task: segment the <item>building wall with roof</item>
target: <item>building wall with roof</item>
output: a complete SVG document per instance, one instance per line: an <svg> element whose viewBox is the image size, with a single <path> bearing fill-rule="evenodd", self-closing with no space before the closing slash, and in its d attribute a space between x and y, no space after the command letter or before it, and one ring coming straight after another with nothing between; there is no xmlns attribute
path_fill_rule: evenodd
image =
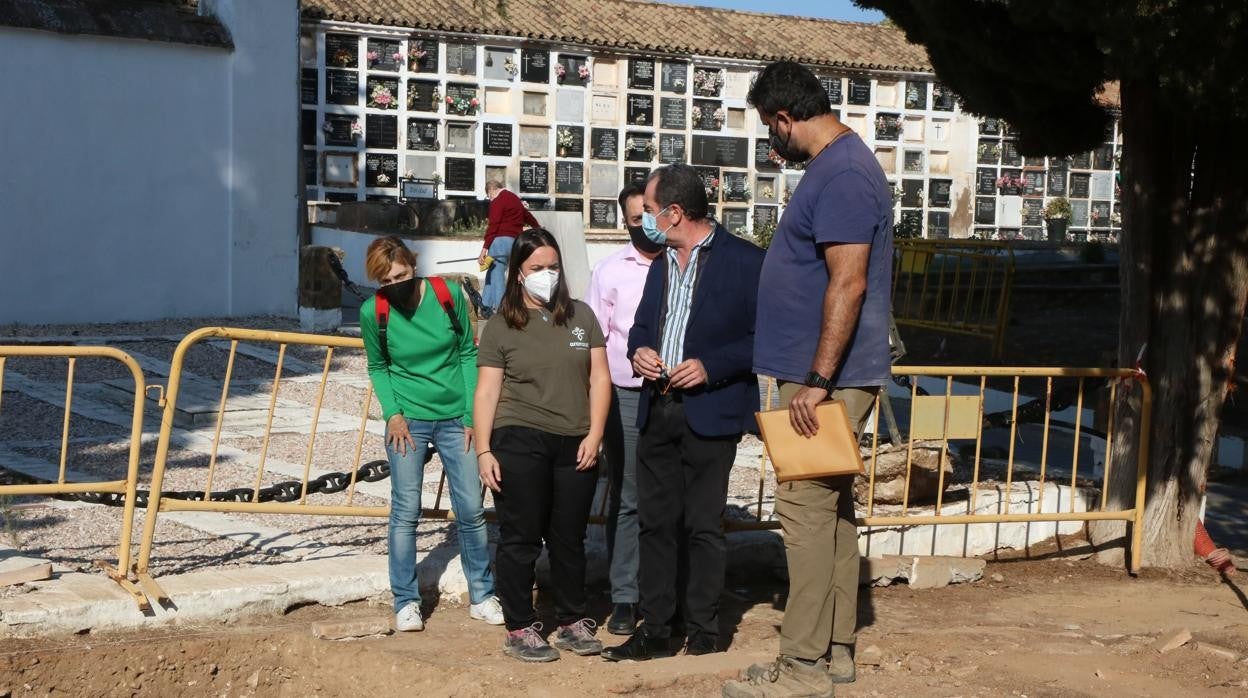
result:
<svg viewBox="0 0 1248 698"><path fill-rule="evenodd" d="M201 15L184 3L56 2L35 13L37 0L0 0L8 5L0 25L0 79L9 97L0 111L0 149L7 164L0 168L0 281L0 323L76 323L269 313L294 314L300 206L296 137L290 125L296 120L298 0L256 3L239 0L204 1ZM104 12L119 13L100 23Z"/></svg>

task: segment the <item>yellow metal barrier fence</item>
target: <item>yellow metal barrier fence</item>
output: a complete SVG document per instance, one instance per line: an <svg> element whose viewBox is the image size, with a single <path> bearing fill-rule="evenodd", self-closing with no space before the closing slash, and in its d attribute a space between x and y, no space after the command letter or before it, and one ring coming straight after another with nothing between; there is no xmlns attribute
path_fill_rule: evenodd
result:
<svg viewBox="0 0 1248 698"><path fill-rule="evenodd" d="M984 338L991 342L993 359L999 359L1003 353L1005 332L1008 321L1015 267L1012 248L1001 242L936 240L898 240L895 245L892 304L896 324Z"/></svg>
<svg viewBox="0 0 1248 698"><path fill-rule="evenodd" d="M96 560L92 563L103 570L132 596L142 610L151 608L147 599L128 577L126 573L130 566L132 533L134 518L146 385L140 366L129 354L111 347L63 346L0 346L0 409L3 409L3 386L7 358L63 358L67 360L66 386L60 445L58 476L54 483L0 485L0 496L70 495L84 493L109 493L124 497L116 567L102 560ZM109 481L67 482L67 472L76 363L82 358L103 358L120 362L133 378L135 388L130 429L126 475L124 479Z"/></svg>
<svg viewBox="0 0 1248 698"><path fill-rule="evenodd" d="M1130 571L1137 571L1140 567L1152 398L1150 386L1142 375L1129 369L1012 367L1008 368L894 366L893 375L910 380L909 411L905 443L905 475L901 505L886 514L876 511L877 471L881 453L879 426L872 427L870 452L865 456L867 497L864 515L858 519L858 526L873 527L1118 520L1131 523ZM1140 410L1138 415L1135 498L1132 508L1108 510L1108 488L1113 461L1115 403L1138 385ZM1021 424L1041 424L1038 472L1038 511L1014 511L1010 497L1016 477L1016 446L1023 442L1018 431ZM1044 511L1045 482L1054 482L1049 470L1060 456L1050 447L1054 427L1073 435L1069 475L1059 484L1070 484L1067 511ZM964 487L968 514L944 514L945 490L954 477L946 473L951 441L963 444L960 453L969 455L970 479L956 484ZM918 507L910 499L916 449L939 449L935 500ZM725 522L733 530L779 529L780 523L763 515L769 481L766 449L759 462L759 485L753 520ZM1101 477L1090 481L1079 477L1081 436L1100 436L1106 442ZM1089 398L1089 383L1098 385L1108 405L1103 433L1085 423L1084 412L1096 402ZM1003 475L1005 494L998 505L1000 513L976 513L984 479L999 484ZM1008 452L1004 463L984 455L985 426L1008 432ZM1100 508L1075 511L1075 490L1082 483L1100 487ZM878 426L883 389L873 405L872 423ZM1009 406L989 414L984 408L992 398ZM1037 397L1019 405L1024 381ZM920 391L920 381L939 387L936 395ZM1074 410L1073 422L1053 417ZM988 460L995 466L996 474L985 478ZM766 400L770 403L774 384L769 381Z"/></svg>

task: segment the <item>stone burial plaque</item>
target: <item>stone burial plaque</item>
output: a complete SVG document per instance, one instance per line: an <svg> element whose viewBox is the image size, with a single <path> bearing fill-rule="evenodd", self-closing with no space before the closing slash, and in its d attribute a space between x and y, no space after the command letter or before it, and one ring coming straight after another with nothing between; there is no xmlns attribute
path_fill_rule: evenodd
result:
<svg viewBox="0 0 1248 698"><path fill-rule="evenodd" d="M1023 194L1027 196L1043 196L1045 191L1045 175L1044 171L1038 170L1028 170L1023 172L1023 177L1024 183L1023 190Z"/></svg>
<svg viewBox="0 0 1248 698"><path fill-rule="evenodd" d="M591 132L591 158L599 160L619 160L619 135L616 129L593 128Z"/></svg>
<svg viewBox="0 0 1248 698"><path fill-rule="evenodd" d="M583 166L580 162L556 161L555 188L557 194L582 194L584 189L584 177Z"/></svg>
<svg viewBox="0 0 1248 698"><path fill-rule="evenodd" d="M307 146L313 146L317 145L317 115L315 109L302 109L300 119L301 145Z"/></svg>
<svg viewBox="0 0 1248 698"><path fill-rule="evenodd" d="M1096 148L1093 152L1093 161L1092 165L1093 169L1102 170L1112 170L1114 165L1113 148L1113 144L1104 144Z"/></svg>
<svg viewBox="0 0 1248 698"><path fill-rule="evenodd" d="M557 133L556 144L558 151L559 157L585 158L585 127L573 126L557 126Z"/></svg>
<svg viewBox="0 0 1248 698"><path fill-rule="evenodd" d="M1022 171L1015 169L1003 169L1001 172L1002 177L1010 179L1010 184L1001 187L999 192L1003 195L1020 195L1022 192L1022 184L1017 184L1022 178Z"/></svg>
<svg viewBox="0 0 1248 698"><path fill-rule="evenodd" d="M502 156L510 157L513 153L513 128L511 124L493 123L484 123L483 128L483 151L485 155Z"/></svg>
<svg viewBox="0 0 1248 698"><path fill-rule="evenodd" d="M1022 157L1018 150L1017 142L1012 140L1006 140L1002 142L1001 151L1001 164L1004 166L1018 167L1022 165Z"/></svg>
<svg viewBox="0 0 1248 698"><path fill-rule="evenodd" d="M1074 169L1091 169L1092 154L1089 152L1077 153L1071 157L1071 167Z"/></svg>
<svg viewBox="0 0 1248 698"><path fill-rule="evenodd" d="M753 210L754 222L754 227L757 228L764 225L775 225L777 218L777 207L773 206L755 206Z"/></svg>
<svg viewBox="0 0 1248 698"><path fill-rule="evenodd" d="M942 239L947 239L949 236L950 213L946 212L932 211L928 213L927 230L927 235L929 238Z"/></svg>
<svg viewBox="0 0 1248 698"><path fill-rule="evenodd" d="M439 42L435 39L414 39L409 39L407 63L409 72L424 73L437 73L439 65ZM423 51L423 55L419 54Z"/></svg>
<svg viewBox="0 0 1248 698"><path fill-rule="evenodd" d="M304 150L302 154L302 164L304 176L304 185L310 187L316 187L318 180L318 159L316 150Z"/></svg>
<svg viewBox="0 0 1248 698"><path fill-rule="evenodd" d="M923 203L924 187L924 181L920 179L902 179L902 186L901 207L922 207Z"/></svg>
<svg viewBox="0 0 1248 698"><path fill-rule="evenodd" d="M871 100L871 82L869 78L852 78L849 80L848 97L848 103L852 105L869 105Z"/></svg>
<svg viewBox="0 0 1248 698"><path fill-rule="evenodd" d="M724 172L722 180L723 200L727 202L745 202L749 200L749 184L748 173L744 172L731 171L729 172Z"/></svg>
<svg viewBox="0 0 1248 698"><path fill-rule="evenodd" d="M931 179L929 182L929 190L928 194L929 206L935 208L948 208L951 204L951 196L952 180L948 179Z"/></svg>
<svg viewBox="0 0 1248 698"><path fill-rule="evenodd" d="M584 86L589 83L580 76L580 69L588 65L588 57L580 55L561 54L556 62L563 66L564 74L562 78L557 78L558 82L563 85L570 86Z"/></svg>
<svg viewBox="0 0 1248 698"><path fill-rule="evenodd" d="M614 95L592 94L590 102L590 110L591 118L594 123L608 124L613 125L617 123L617 107L618 97Z"/></svg>
<svg viewBox="0 0 1248 698"><path fill-rule="evenodd" d="M533 197L522 197L521 200L530 211L553 210L553 203L549 198Z"/></svg>
<svg viewBox="0 0 1248 698"><path fill-rule="evenodd" d="M366 169L366 179L365 186L370 187L396 187L398 183L398 156L394 154L367 153L365 161Z"/></svg>
<svg viewBox="0 0 1248 698"><path fill-rule="evenodd" d="M584 91L561 89L556 93L556 120L561 122L578 123L584 123L585 101Z"/></svg>
<svg viewBox="0 0 1248 698"><path fill-rule="evenodd" d="M549 155L549 139L550 131L548 127L532 126L522 126L520 130L520 155L534 157L545 157Z"/></svg>
<svg viewBox="0 0 1248 698"><path fill-rule="evenodd" d="M340 70L326 70L325 83L325 102L329 104L358 106L359 102L359 77L357 72Z"/></svg>
<svg viewBox="0 0 1248 698"><path fill-rule="evenodd" d="M522 48L520 62L520 77L523 82L548 84L550 80L550 55L549 50L533 48Z"/></svg>
<svg viewBox="0 0 1248 698"><path fill-rule="evenodd" d="M434 120L410 118L407 123L407 150L435 151L439 149L438 134L438 122Z"/></svg>
<svg viewBox="0 0 1248 698"><path fill-rule="evenodd" d="M326 33L325 38L325 63L327 67L350 68L358 68L358 54L359 38L354 35Z"/></svg>
<svg viewBox="0 0 1248 698"><path fill-rule="evenodd" d="M1047 193L1051 196L1064 196L1067 190L1068 172L1063 169L1053 168L1048 171L1048 176Z"/></svg>
<svg viewBox="0 0 1248 698"><path fill-rule="evenodd" d="M609 163L595 163L590 165L590 195L597 197L612 197L619 194L619 179L620 173L617 165Z"/></svg>
<svg viewBox="0 0 1248 698"><path fill-rule="evenodd" d="M1039 198L1027 198L1022 201L1022 224L1025 226L1035 226L1042 225L1043 221L1043 200Z"/></svg>
<svg viewBox="0 0 1248 698"><path fill-rule="evenodd" d="M360 200L358 196L355 192L325 192L324 200L329 202L338 203L354 202Z"/></svg>
<svg viewBox="0 0 1248 698"><path fill-rule="evenodd" d="M979 126L979 134L994 137L1000 137L1002 130L1002 123L1000 119L993 117L987 117L980 121Z"/></svg>
<svg viewBox="0 0 1248 698"><path fill-rule="evenodd" d="M950 88L942 83L938 82L934 82L932 88L933 110L944 111L953 111L955 104L954 94Z"/></svg>
<svg viewBox="0 0 1248 698"><path fill-rule="evenodd" d="M463 158L447 157L444 164L445 174L445 189L455 191L475 191L475 182L476 164L473 158Z"/></svg>
<svg viewBox="0 0 1248 698"><path fill-rule="evenodd" d="M400 43L395 40L369 38L367 42L367 58L369 70L397 72L402 64L402 55L400 51ZM396 54L400 57L395 59Z"/></svg>
<svg viewBox="0 0 1248 698"><path fill-rule="evenodd" d="M661 133L659 136L659 159L662 164L669 164L686 163L686 142L684 134L675 134Z"/></svg>
<svg viewBox="0 0 1248 698"><path fill-rule="evenodd" d="M1107 172L1092 172L1091 185L1088 194L1094 199L1112 199L1113 195L1113 176Z"/></svg>
<svg viewBox="0 0 1248 698"><path fill-rule="evenodd" d="M688 93L689 73L689 65L683 62L673 61L664 61L661 70L661 91L666 92L684 94Z"/></svg>
<svg viewBox="0 0 1248 698"><path fill-rule="evenodd" d="M922 237L923 229L923 212L920 210L902 210L895 227L895 231L899 237L910 237L917 238Z"/></svg>
<svg viewBox="0 0 1248 698"><path fill-rule="evenodd" d="M548 162L532 161L522 161L520 165L520 193L531 193L544 194L549 192L549 184L548 180L549 166Z"/></svg>
<svg viewBox="0 0 1248 698"><path fill-rule="evenodd" d="M842 88L842 77L819 76L819 80L828 96L829 101L829 105L839 105L843 103L844 99Z"/></svg>
<svg viewBox="0 0 1248 698"><path fill-rule="evenodd" d="M997 171L984 167L980 167L975 173L975 194L996 194L997 188Z"/></svg>
<svg viewBox="0 0 1248 698"><path fill-rule="evenodd" d="M718 168L712 167L695 167L700 177L707 192L707 199L712 203L719 199L720 179L720 172Z"/></svg>
<svg viewBox="0 0 1248 698"><path fill-rule="evenodd" d="M653 159L652 150L655 147L654 142L654 134L645 132L627 132L625 144L625 159L629 161L642 162L649 162Z"/></svg>
<svg viewBox="0 0 1248 698"><path fill-rule="evenodd" d="M348 115L325 114L325 123L329 126L325 131L325 145L352 146L356 144L356 139L352 134L352 125L358 120L358 116Z"/></svg>
<svg viewBox="0 0 1248 698"><path fill-rule="evenodd" d="M432 112L438 111L440 107L440 100L435 97L438 90L438 83L434 82L418 80L409 80L407 84L407 99L408 109L413 111Z"/></svg>
<svg viewBox="0 0 1248 698"><path fill-rule="evenodd" d="M1088 224L1089 208L1089 202L1086 200L1071 200L1072 213L1070 225L1076 227L1086 227Z"/></svg>
<svg viewBox="0 0 1248 698"><path fill-rule="evenodd" d="M318 71L314 68L303 68L301 71L301 104L314 105L318 103Z"/></svg>
<svg viewBox="0 0 1248 698"><path fill-rule="evenodd" d="M1070 198L1088 198L1090 191L1090 175L1086 173L1074 173L1070 175Z"/></svg>
<svg viewBox="0 0 1248 698"><path fill-rule="evenodd" d="M1000 142L995 141L981 141L977 144L977 163L982 164L995 165L999 163L1001 152Z"/></svg>
<svg viewBox="0 0 1248 698"><path fill-rule="evenodd" d="M365 132L367 148L394 149L398 148L398 117L391 115L366 114Z"/></svg>
<svg viewBox="0 0 1248 698"><path fill-rule="evenodd" d="M917 80L906 80L905 101L905 109L922 110L927 110L927 81Z"/></svg>
<svg viewBox="0 0 1248 698"><path fill-rule="evenodd" d="M475 44L461 43L453 43L447 42L445 51L446 57L446 73L451 74L474 76L477 71L477 48Z"/></svg>
<svg viewBox="0 0 1248 698"><path fill-rule="evenodd" d="M699 130L717 131L721 129L723 121L715 121L715 115L716 111L722 108L722 103L717 101L703 100L694 100L691 114L692 128Z"/></svg>
<svg viewBox="0 0 1248 698"><path fill-rule="evenodd" d="M659 119L661 128L683 130L686 128L686 100L679 98L668 98L666 97L661 99L660 106L660 114Z"/></svg>
<svg viewBox="0 0 1248 698"><path fill-rule="evenodd" d="M748 210L739 208L726 209L723 212L722 223L726 229L735 234L744 234L748 232Z"/></svg>
<svg viewBox="0 0 1248 698"><path fill-rule="evenodd" d="M653 124L654 118L654 99L652 95L638 94L629 94L627 98L627 122L631 125L637 125L648 126Z"/></svg>
<svg viewBox="0 0 1248 698"><path fill-rule="evenodd" d="M446 151L470 154L475 152L475 125L471 122L446 122Z"/></svg>
<svg viewBox="0 0 1248 698"><path fill-rule="evenodd" d="M990 225L995 223L996 215L996 201L995 197L976 197L974 220L976 224L983 224Z"/></svg>
<svg viewBox="0 0 1248 698"><path fill-rule="evenodd" d="M617 202L613 200L602 200L596 199L590 201L590 227L600 229L613 229L617 228Z"/></svg>
<svg viewBox="0 0 1248 698"><path fill-rule="evenodd" d="M923 173L924 169L924 155L923 151L911 150L904 151L903 162L903 171L907 173Z"/></svg>
<svg viewBox="0 0 1248 698"><path fill-rule="evenodd" d="M703 136L695 135L692 139L692 148L691 163L697 165L706 165L743 168L748 167L750 148L750 143L748 139L742 138L715 136Z"/></svg>
<svg viewBox="0 0 1248 698"><path fill-rule="evenodd" d="M397 109L399 96L399 80L393 77L370 75L367 79L365 89L365 95L368 107L379 109ZM380 91L374 98L374 90Z"/></svg>
<svg viewBox="0 0 1248 698"><path fill-rule="evenodd" d="M628 89L653 90L655 86L655 61L651 59L634 58L629 60L628 85Z"/></svg>
<svg viewBox="0 0 1248 698"><path fill-rule="evenodd" d="M770 160L768 156L771 150L769 138L760 138L755 140L754 145L754 160L756 168L778 168L778 164Z"/></svg>
<svg viewBox="0 0 1248 698"><path fill-rule="evenodd" d="M583 213L583 200L579 198L555 198L554 210L557 211Z"/></svg>
<svg viewBox="0 0 1248 698"><path fill-rule="evenodd" d="M511 81L513 77L508 68L508 62L514 63L516 57L514 49L491 47L485 47L485 59L483 69L483 77L487 79L507 81Z"/></svg>
<svg viewBox="0 0 1248 698"><path fill-rule="evenodd" d="M650 173L649 168L627 167L624 169L625 175L625 184L639 184L644 185Z"/></svg>
<svg viewBox="0 0 1248 698"><path fill-rule="evenodd" d="M1097 228L1106 228L1110 227L1110 201L1092 201L1089 209L1090 227Z"/></svg>

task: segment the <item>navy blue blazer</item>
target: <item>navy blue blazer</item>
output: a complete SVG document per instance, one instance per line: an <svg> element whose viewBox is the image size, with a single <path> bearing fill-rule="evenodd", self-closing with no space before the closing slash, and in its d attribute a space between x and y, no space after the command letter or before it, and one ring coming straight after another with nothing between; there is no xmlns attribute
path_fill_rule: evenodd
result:
<svg viewBox="0 0 1248 698"><path fill-rule="evenodd" d="M701 436L711 437L739 435L746 431L756 431L755 413L760 405L757 377L751 371L759 278L765 253L760 247L731 234L720 224L709 247L699 252L699 267L684 344L684 359L700 359L709 377L706 384L683 392L683 405L690 428ZM668 283L668 261L666 252L658 256L651 265L629 338L628 355L630 361L638 348L647 346L659 352ZM644 430L654 385L647 379L639 406L637 426Z"/></svg>

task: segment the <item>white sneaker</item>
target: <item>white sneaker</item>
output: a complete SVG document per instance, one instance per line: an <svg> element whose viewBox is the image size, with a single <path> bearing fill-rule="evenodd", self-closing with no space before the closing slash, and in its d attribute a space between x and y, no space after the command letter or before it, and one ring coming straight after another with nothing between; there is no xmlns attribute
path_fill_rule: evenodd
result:
<svg viewBox="0 0 1248 698"><path fill-rule="evenodd" d="M418 603L408 603L396 613L395 620L395 630L401 632L411 632L422 631L424 628L424 623Z"/></svg>
<svg viewBox="0 0 1248 698"><path fill-rule="evenodd" d="M470 618L478 620L482 620L491 625L503 625L505 621L500 602L496 596L491 596L482 602L470 605Z"/></svg>

